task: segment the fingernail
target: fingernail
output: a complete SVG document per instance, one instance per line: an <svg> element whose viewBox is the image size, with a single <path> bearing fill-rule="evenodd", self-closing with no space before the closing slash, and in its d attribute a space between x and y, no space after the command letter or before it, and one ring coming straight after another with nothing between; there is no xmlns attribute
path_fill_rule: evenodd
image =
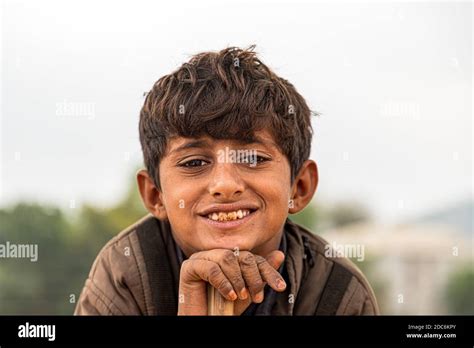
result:
<svg viewBox="0 0 474 348"><path fill-rule="evenodd" d="M255 300L257 303L261 303L262 302L264 298L264 294L263 290L261 291L255 296Z"/></svg>
<svg viewBox="0 0 474 348"><path fill-rule="evenodd" d="M248 292L246 288L243 288L240 293L241 300L242 299L247 299L248 297Z"/></svg>
<svg viewBox="0 0 474 348"><path fill-rule="evenodd" d="M286 284L282 279L278 279L277 282L277 288L282 289L286 288Z"/></svg>
<svg viewBox="0 0 474 348"><path fill-rule="evenodd" d="M230 300L235 300L237 299L237 295L233 289L229 294L229 297L232 299Z"/></svg>

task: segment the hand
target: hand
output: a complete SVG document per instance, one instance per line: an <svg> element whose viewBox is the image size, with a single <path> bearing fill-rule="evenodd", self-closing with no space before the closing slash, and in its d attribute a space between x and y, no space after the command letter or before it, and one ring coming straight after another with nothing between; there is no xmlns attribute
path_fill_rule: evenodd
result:
<svg viewBox="0 0 474 348"><path fill-rule="evenodd" d="M195 253L182 263L180 274L178 310L178 315L207 315L207 282L218 290L226 300L234 301L234 315L240 315L252 302L261 303L264 298L264 286L267 284L280 293L285 290L286 284L282 277L277 271L284 259L284 254L280 251L276 250L272 252L265 258L247 251L234 252L226 249L214 249Z"/></svg>

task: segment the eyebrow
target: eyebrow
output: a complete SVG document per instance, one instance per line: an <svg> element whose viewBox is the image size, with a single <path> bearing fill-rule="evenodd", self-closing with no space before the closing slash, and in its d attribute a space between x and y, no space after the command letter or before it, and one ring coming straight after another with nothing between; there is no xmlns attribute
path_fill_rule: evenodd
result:
<svg viewBox="0 0 474 348"><path fill-rule="evenodd" d="M199 148L206 147L210 147L209 143L205 140L200 139L196 140L189 141L180 146L177 147L177 148L170 152L170 154L177 152L178 152L189 149Z"/></svg>
<svg viewBox="0 0 474 348"><path fill-rule="evenodd" d="M269 147L274 147L278 149L278 146L272 141L267 140L260 138L262 137L255 136L253 136L247 139L237 139L236 142L242 145L258 144L263 145Z"/></svg>
<svg viewBox="0 0 474 348"><path fill-rule="evenodd" d="M198 140L193 140L185 143L185 144L179 146L171 151L170 154L171 154L185 150L195 148L207 148L211 147L210 143L206 140L202 139L196 139ZM276 143L262 139L259 137L252 137L247 139L240 139L234 140L238 143L242 145L259 144L267 146L276 147Z"/></svg>

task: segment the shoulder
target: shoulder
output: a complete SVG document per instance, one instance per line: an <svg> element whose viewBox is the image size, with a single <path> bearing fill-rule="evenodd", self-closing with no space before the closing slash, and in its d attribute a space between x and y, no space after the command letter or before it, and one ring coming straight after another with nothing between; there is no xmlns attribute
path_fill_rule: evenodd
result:
<svg viewBox="0 0 474 348"><path fill-rule="evenodd" d="M148 214L142 218L126 228L120 232L110 240L106 244L101 250L99 254L107 253L111 250L119 248L122 246L130 246L130 240L138 238L138 234L146 229L151 228L156 225L156 219L150 214Z"/></svg>
<svg viewBox="0 0 474 348"><path fill-rule="evenodd" d="M329 298L334 299L339 292L338 304L334 314L339 315L347 315L380 314L375 295L367 279L360 269L348 258L340 256L332 250L332 246L323 238L311 232L307 229L292 222L294 232L299 235L305 247L311 250L316 261L314 271L308 273L313 275L315 279L310 279L315 283L323 284L322 289L316 289L313 285L311 291L320 292L318 309L321 313L325 313L324 306L324 302Z"/></svg>
<svg viewBox="0 0 474 348"><path fill-rule="evenodd" d="M156 224L155 219L152 215L147 215L112 238L101 250L94 261L87 279L76 309L76 314L90 311L85 307L89 306L91 311L97 314L148 314L151 310L148 305L151 295L145 284L149 283L139 239L139 234Z"/></svg>

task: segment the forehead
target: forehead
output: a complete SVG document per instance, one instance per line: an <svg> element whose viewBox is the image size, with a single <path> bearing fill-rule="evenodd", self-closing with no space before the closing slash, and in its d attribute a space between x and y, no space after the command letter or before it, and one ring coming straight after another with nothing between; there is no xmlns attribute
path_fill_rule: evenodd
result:
<svg viewBox="0 0 474 348"><path fill-rule="evenodd" d="M172 154L184 151L188 149L202 147L218 148L224 146L242 146L257 145L266 147L270 150L280 151L278 147L269 131L264 130L254 132L253 139L242 141L244 140L230 139L217 139L206 136L196 138L180 137L181 136L174 137L169 140L167 154L171 155Z"/></svg>

